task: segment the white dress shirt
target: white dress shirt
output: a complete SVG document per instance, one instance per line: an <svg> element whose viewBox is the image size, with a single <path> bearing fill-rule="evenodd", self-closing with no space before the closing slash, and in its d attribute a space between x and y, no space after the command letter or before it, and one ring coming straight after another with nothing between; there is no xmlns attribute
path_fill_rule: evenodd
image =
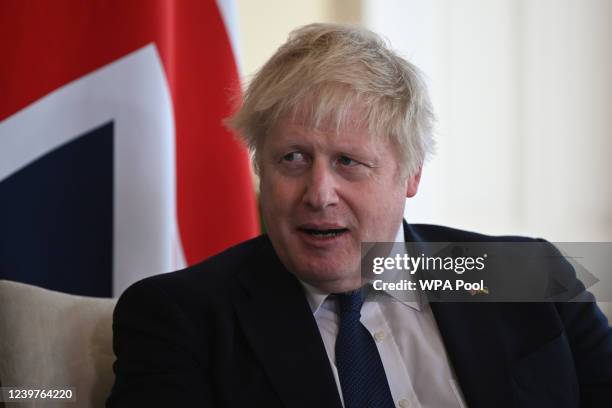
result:
<svg viewBox="0 0 612 408"><path fill-rule="evenodd" d="M378 296L392 296L386 302L384 298L374 301L368 301L373 294L368 295L362 307L360 320L375 340L396 406L400 408L429 408L466 407L462 394L446 353L433 313L425 296L418 296L416 301L400 301L393 292L385 293ZM306 296L321 334L341 399L342 393L335 361L335 345L339 321L337 299L303 282ZM395 242L404 242L403 223L397 231Z"/></svg>

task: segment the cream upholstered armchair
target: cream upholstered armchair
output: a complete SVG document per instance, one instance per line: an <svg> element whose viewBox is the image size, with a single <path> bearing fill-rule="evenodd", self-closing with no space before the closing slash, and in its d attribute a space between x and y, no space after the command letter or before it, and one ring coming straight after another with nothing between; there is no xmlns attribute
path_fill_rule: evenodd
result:
<svg viewBox="0 0 612 408"><path fill-rule="evenodd" d="M103 407L113 382L112 364L114 360L112 349L112 312L117 300L69 295L15 282L0 280L0 384L4 387L19 387L40 389L49 388L74 387L75 402L68 402L36 400L18 403L5 403L6 407L41 407L52 406L81 407Z"/></svg>

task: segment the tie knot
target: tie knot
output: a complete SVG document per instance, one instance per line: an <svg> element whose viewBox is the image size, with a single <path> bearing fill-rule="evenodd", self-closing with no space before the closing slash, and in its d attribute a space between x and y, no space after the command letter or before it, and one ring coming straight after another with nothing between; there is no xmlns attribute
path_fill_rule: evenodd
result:
<svg viewBox="0 0 612 408"><path fill-rule="evenodd" d="M364 301L362 289L358 289L353 291L337 294L339 301L340 314L355 312L360 313L361 308Z"/></svg>

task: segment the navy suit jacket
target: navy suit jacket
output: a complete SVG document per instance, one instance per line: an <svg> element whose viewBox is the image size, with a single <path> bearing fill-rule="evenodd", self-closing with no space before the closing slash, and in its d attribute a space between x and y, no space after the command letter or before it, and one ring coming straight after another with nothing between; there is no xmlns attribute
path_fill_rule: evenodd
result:
<svg viewBox="0 0 612 408"><path fill-rule="evenodd" d="M114 315L115 383L107 403L109 407L160 406L218 407L342 407L321 337L300 283L280 262L267 236L263 235L232 248L199 264L177 272L151 277L134 284L119 299ZM576 303L430 303L449 357L469 407L612 407L612 333L604 316L594 302ZM438 226L406 224L406 241L442 242L528 241L518 237L492 237Z"/></svg>

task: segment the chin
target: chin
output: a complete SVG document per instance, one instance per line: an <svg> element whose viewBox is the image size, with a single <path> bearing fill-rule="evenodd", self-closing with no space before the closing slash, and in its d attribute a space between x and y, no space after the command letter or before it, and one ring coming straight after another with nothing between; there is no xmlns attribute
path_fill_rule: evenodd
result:
<svg viewBox="0 0 612 408"><path fill-rule="evenodd" d="M312 260L301 263L295 268L297 276L301 279L311 282L328 282L348 279L355 275L359 270L359 265L347 265L347 263L329 262L329 260L319 261L310 259Z"/></svg>

